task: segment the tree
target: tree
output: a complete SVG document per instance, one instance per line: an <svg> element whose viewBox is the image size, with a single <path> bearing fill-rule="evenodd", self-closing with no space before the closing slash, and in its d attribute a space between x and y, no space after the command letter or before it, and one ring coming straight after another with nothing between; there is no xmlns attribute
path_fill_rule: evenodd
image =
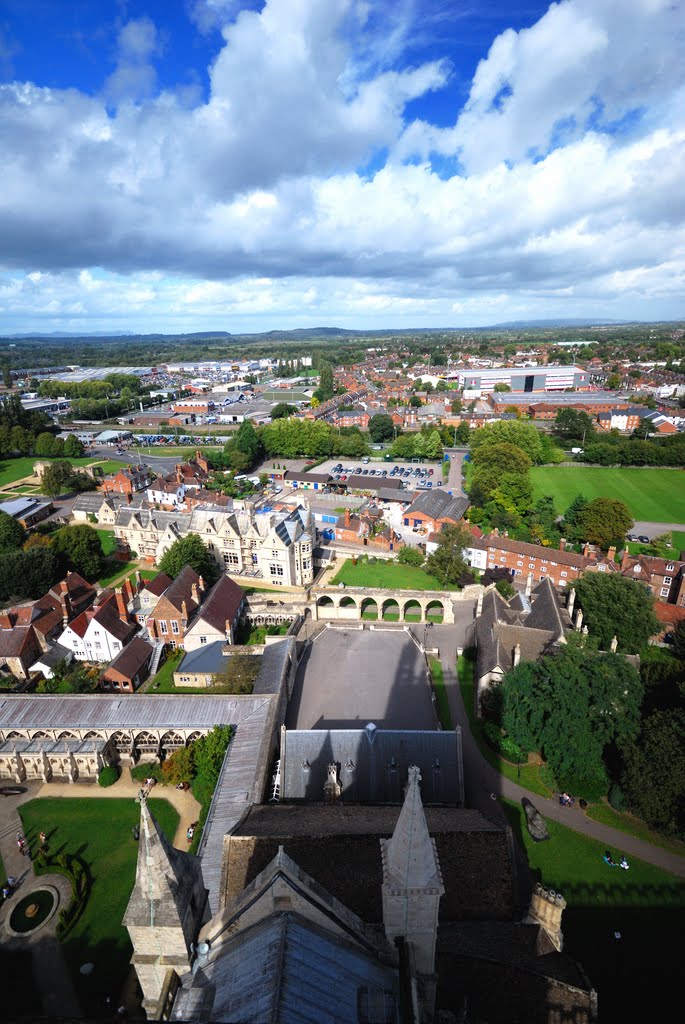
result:
<svg viewBox="0 0 685 1024"><path fill-rule="evenodd" d="M493 445L505 442L515 445L526 453L533 464L541 464L543 456L543 450L540 432L534 424L520 421L498 421L482 427L475 431L471 439L471 446L473 454L483 446Z"/></svg>
<svg viewBox="0 0 685 1024"><path fill-rule="evenodd" d="M5 552L0 559L0 601L31 599L37 599L47 592L60 577L62 573L59 559L51 549L35 548L27 552L18 550Z"/></svg>
<svg viewBox="0 0 685 1024"><path fill-rule="evenodd" d="M628 653L637 653L660 628L653 611L653 596L646 586L615 573L592 572L585 574L574 583L578 603L583 611L584 621L592 637L596 638L602 648L608 648L614 635L618 638L619 649Z"/></svg>
<svg viewBox="0 0 685 1024"><path fill-rule="evenodd" d="M53 542L53 549L64 561L66 567L77 572L89 581L97 580L102 573L103 563L102 547L99 532L87 524L80 524L73 526L66 526L56 533Z"/></svg>
<svg viewBox="0 0 685 1024"><path fill-rule="evenodd" d="M628 796L631 809L653 828L671 835L685 836L685 709L659 710L650 715L643 723L641 732L636 742L630 744L624 754L625 765L623 783Z"/></svg>
<svg viewBox="0 0 685 1024"><path fill-rule="evenodd" d="M586 412L568 408L558 410L556 417L556 431L562 437L568 440L591 440L595 432L594 422Z"/></svg>
<svg viewBox="0 0 685 1024"><path fill-rule="evenodd" d="M443 453L442 441L438 430L433 429L428 436L426 446L426 457L430 459L436 459L441 457Z"/></svg>
<svg viewBox="0 0 685 1024"><path fill-rule="evenodd" d="M297 407L282 401L276 405L272 410L270 415L271 421L288 417L292 415L297 411Z"/></svg>
<svg viewBox="0 0 685 1024"><path fill-rule="evenodd" d="M3 369L3 380L4 386L8 389L14 388L14 380L11 374L10 368L6 365Z"/></svg>
<svg viewBox="0 0 685 1024"><path fill-rule="evenodd" d="M55 497L68 491L71 487L73 482L74 474L73 468L69 462L65 460L57 460L46 467L43 471L41 479L41 489L48 497Z"/></svg>
<svg viewBox="0 0 685 1024"><path fill-rule="evenodd" d="M418 567L422 566L425 560L423 552L417 548L406 546L400 549L397 558L398 563Z"/></svg>
<svg viewBox="0 0 685 1024"><path fill-rule="evenodd" d="M613 544L619 545L628 531L633 527L634 521L630 511L624 503L616 499L601 497L591 501L577 514L576 521L577 530L582 537L592 543L598 544L605 550Z"/></svg>
<svg viewBox="0 0 685 1024"><path fill-rule="evenodd" d="M456 398L452 400L450 408L452 414L456 415L461 413L463 405L461 398Z"/></svg>
<svg viewBox="0 0 685 1024"><path fill-rule="evenodd" d="M685 621L680 621L673 632L673 648L675 656L680 660L685 662Z"/></svg>
<svg viewBox="0 0 685 1024"><path fill-rule="evenodd" d="M335 393L333 369L330 363L324 360L320 360L318 368L319 372L319 386L315 392L315 395L319 401L323 402L331 398Z"/></svg>
<svg viewBox="0 0 685 1024"><path fill-rule="evenodd" d="M391 439L394 433L395 427L391 416L386 414L379 413L370 418L368 426L368 430L371 441L375 443L382 442Z"/></svg>
<svg viewBox="0 0 685 1024"><path fill-rule="evenodd" d="M4 511L0 510L0 552L5 552L20 549L27 535L22 525Z"/></svg>
<svg viewBox="0 0 685 1024"><path fill-rule="evenodd" d="M448 386L445 380L441 379L437 381L435 390L439 393L444 393L448 391Z"/></svg>
<svg viewBox="0 0 685 1024"><path fill-rule="evenodd" d="M452 525L444 525L438 536L438 549L429 555L426 564L427 571L437 579L443 585L455 585L467 568L464 551L470 544L472 538L468 527L462 523Z"/></svg>
<svg viewBox="0 0 685 1024"><path fill-rule="evenodd" d="M588 499L583 494L578 494L573 500L566 510L563 520L563 526L566 536L572 540L581 540L578 525L579 517L589 503Z"/></svg>
<svg viewBox="0 0 685 1024"><path fill-rule="evenodd" d="M480 468L493 469L499 473L504 472L514 472L524 475L530 472L532 465L530 457L520 447L508 442L501 442L478 448L473 452L472 463L476 469Z"/></svg>
<svg viewBox="0 0 685 1024"><path fill-rule="evenodd" d="M208 782L215 786L219 776L227 748L233 734L233 728L229 726L215 726L210 732L193 743L193 751L196 774L203 777Z"/></svg>
<svg viewBox="0 0 685 1024"><path fill-rule="evenodd" d="M511 392L511 386L505 383L499 383L495 385L494 390L495 393L502 393Z"/></svg>
<svg viewBox="0 0 685 1024"><path fill-rule="evenodd" d="M161 764L161 772L163 780L166 784L177 785L183 783L189 783L192 779L195 772L194 751L195 744L191 742L189 746L179 748Z"/></svg>
<svg viewBox="0 0 685 1024"><path fill-rule="evenodd" d="M231 442L235 450L242 452L250 458L250 464L254 464L263 453L263 446L253 424L248 420L244 420Z"/></svg>
<svg viewBox="0 0 685 1024"><path fill-rule="evenodd" d="M261 659L251 655L234 654L227 659L225 667L222 672L217 674L213 677L212 684L215 689L221 693L238 694L249 694L253 692L254 683L259 671Z"/></svg>
<svg viewBox="0 0 685 1024"><path fill-rule="evenodd" d="M64 445L64 455L68 458L78 458L84 455L84 446L81 440L74 434L69 434Z"/></svg>
<svg viewBox="0 0 685 1024"><path fill-rule="evenodd" d="M616 390L620 389L621 385L621 379L618 373L612 373L606 378L605 386L607 390Z"/></svg>
<svg viewBox="0 0 685 1024"><path fill-rule="evenodd" d="M423 404L420 398L416 395L412 395L409 401L409 406L413 408L420 408Z"/></svg>
<svg viewBox="0 0 685 1024"><path fill-rule="evenodd" d="M190 534L174 542L159 562L159 569L172 578L177 577L186 565L191 566L197 574L202 576L207 585L211 586L219 577L219 569L214 559L197 534Z"/></svg>
<svg viewBox="0 0 685 1024"><path fill-rule="evenodd" d="M643 688L638 672L622 655L597 652L572 639L536 663L522 663L507 674L502 683L502 726L522 750L541 750L549 764L558 783L566 788L581 789L607 777L602 756L611 743L621 748L636 738L639 727L639 711Z"/></svg>
<svg viewBox="0 0 685 1024"><path fill-rule="evenodd" d="M35 444L35 454L39 457L51 457L53 454L53 443L55 439L54 434L47 432L42 432L36 437Z"/></svg>

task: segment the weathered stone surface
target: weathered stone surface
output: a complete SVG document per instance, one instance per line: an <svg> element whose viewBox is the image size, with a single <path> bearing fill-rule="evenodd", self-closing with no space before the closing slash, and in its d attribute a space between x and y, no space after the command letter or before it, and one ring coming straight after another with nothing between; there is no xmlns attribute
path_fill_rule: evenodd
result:
<svg viewBox="0 0 685 1024"><path fill-rule="evenodd" d="M543 841L550 838L546 828L545 821L535 806L525 797L522 802L525 811L527 827L530 835L537 842Z"/></svg>

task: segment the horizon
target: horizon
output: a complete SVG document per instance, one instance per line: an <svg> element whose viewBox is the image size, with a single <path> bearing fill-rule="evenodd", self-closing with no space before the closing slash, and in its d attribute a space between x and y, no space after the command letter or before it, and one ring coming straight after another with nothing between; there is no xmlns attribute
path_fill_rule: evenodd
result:
<svg viewBox="0 0 685 1024"><path fill-rule="evenodd" d="M229 333L233 335L320 329L323 322L349 331L465 331L535 321L658 323L682 321L684 285L682 170L685 152L685 76L681 56L685 8L662 0L573 0L468 6L464 0L197 0L175 5L159 0L102 1L10 0L0 25L0 123L6 143L0 213L0 335L5 336Z"/></svg>

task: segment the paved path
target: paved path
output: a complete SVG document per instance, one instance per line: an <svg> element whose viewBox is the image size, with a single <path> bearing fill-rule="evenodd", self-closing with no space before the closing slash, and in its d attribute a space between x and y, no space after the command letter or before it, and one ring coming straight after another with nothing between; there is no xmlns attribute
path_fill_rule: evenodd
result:
<svg viewBox="0 0 685 1024"><path fill-rule="evenodd" d="M647 521L636 521L633 527L630 531L632 535L646 535L651 539L664 533L674 531L685 532L685 524L671 523L666 523Z"/></svg>
<svg viewBox="0 0 685 1024"><path fill-rule="evenodd" d="M453 722L461 726L467 806L473 807L504 824L508 823L501 805L502 797L519 804L524 797L531 800L543 816L556 821L602 844L616 856L621 853L642 860L681 878L685 878L685 858L676 854L595 821L584 814L578 807L568 808L562 807L556 798L546 799L503 777L493 769L481 754L471 733L456 674L456 648L459 641L455 634L444 627L435 627L435 639L439 645L441 658Z"/></svg>

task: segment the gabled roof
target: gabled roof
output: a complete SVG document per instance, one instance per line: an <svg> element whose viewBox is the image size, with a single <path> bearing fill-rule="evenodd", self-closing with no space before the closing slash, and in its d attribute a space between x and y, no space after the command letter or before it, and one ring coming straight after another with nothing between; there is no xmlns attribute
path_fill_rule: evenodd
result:
<svg viewBox="0 0 685 1024"><path fill-rule="evenodd" d="M173 581L166 573L160 572L153 580L144 581L142 589L160 598L171 585Z"/></svg>
<svg viewBox="0 0 685 1024"><path fill-rule="evenodd" d="M560 637L571 628L571 621L567 611L562 605L560 598L550 579L546 578L535 587L531 594L532 604L532 610L525 620L526 627L551 631Z"/></svg>
<svg viewBox="0 0 685 1024"><path fill-rule="evenodd" d="M227 576L223 575L217 582L209 593L192 624L192 628L203 622L219 632L224 633L226 626L226 621L233 622L239 610L244 598L244 592L240 586Z"/></svg>
<svg viewBox="0 0 685 1024"><path fill-rule="evenodd" d="M115 670L131 681L151 658L154 650L152 646L140 638L134 638L111 662L104 674L105 678L110 670Z"/></svg>
<svg viewBox="0 0 685 1024"><path fill-rule="evenodd" d="M469 501L467 497L453 496L440 488L419 493L405 514L410 517L413 513L421 513L437 520L449 518L457 521L461 519L469 506Z"/></svg>
<svg viewBox="0 0 685 1024"><path fill-rule="evenodd" d="M193 583L199 590L200 577L191 566L186 565L164 592L156 609L152 613L151 617L155 616L164 600L180 613L183 601L186 602L189 618L198 606L198 602L194 600L192 593Z"/></svg>
<svg viewBox="0 0 685 1024"><path fill-rule="evenodd" d="M38 647L38 641L34 630L31 625L23 625L19 626L15 626L11 629L0 629L0 658L20 657L30 646L32 641Z"/></svg>

